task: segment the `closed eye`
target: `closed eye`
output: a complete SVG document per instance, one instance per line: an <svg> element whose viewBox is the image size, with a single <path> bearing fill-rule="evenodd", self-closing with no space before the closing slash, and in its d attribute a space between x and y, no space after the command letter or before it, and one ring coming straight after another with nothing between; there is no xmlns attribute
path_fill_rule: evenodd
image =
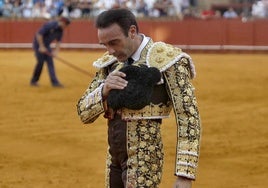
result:
<svg viewBox="0 0 268 188"><path fill-rule="evenodd" d="M100 44L106 47L109 46L111 47L114 46L118 45L120 42L120 40L116 39L114 40L112 40L107 43L108 44L100 43Z"/></svg>

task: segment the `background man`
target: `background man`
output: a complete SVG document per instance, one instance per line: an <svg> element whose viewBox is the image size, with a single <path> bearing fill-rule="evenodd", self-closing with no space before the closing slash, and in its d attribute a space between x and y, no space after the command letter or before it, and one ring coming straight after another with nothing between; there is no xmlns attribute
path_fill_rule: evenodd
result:
<svg viewBox="0 0 268 188"><path fill-rule="evenodd" d="M37 62L30 82L31 86L38 86L38 81L40 77L43 67L44 62L47 62L48 69L51 82L53 87L63 87L63 86L58 80L56 76L53 59L53 56L57 56L58 53L60 48L60 43L62 39L64 30L70 23L69 19L65 17L61 17L57 20L54 20L46 23L41 27L34 37L33 46L34 51ZM56 44L54 51L52 51L50 44L55 41L55 46Z"/></svg>

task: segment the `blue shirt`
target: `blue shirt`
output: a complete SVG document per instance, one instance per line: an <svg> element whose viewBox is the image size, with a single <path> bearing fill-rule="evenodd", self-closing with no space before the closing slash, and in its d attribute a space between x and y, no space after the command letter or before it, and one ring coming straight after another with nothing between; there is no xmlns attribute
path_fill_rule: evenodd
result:
<svg viewBox="0 0 268 188"><path fill-rule="evenodd" d="M45 23L40 29L38 32L38 33L43 36L43 40L45 47L49 50L47 51L51 52L51 49L50 44L55 40L59 42L62 40L63 34L63 29L60 27L58 22L56 21L52 21ZM34 50L38 50L39 49L39 45L37 41L36 36L34 37L33 46Z"/></svg>

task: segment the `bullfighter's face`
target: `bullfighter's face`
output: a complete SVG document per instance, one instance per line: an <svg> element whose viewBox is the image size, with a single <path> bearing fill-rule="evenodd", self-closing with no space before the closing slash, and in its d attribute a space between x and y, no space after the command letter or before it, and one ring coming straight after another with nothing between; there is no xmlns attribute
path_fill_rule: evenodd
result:
<svg viewBox="0 0 268 188"><path fill-rule="evenodd" d="M118 24L112 24L112 25L106 28L104 28L98 29L98 34L99 42L100 44L105 46L110 55L112 55L117 58L117 60L122 62L126 61L128 57L129 57L136 51L137 47L135 39L136 34L136 30L135 26L131 26L128 33L128 36L125 35L123 31Z"/></svg>

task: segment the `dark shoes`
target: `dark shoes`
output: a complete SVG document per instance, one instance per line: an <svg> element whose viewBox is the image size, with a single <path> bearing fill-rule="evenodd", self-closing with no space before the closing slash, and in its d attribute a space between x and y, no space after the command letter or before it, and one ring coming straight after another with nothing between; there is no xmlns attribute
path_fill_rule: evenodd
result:
<svg viewBox="0 0 268 188"><path fill-rule="evenodd" d="M61 88L65 87L60 83L56 83L51 85L54 87Z"/></svg>
<svg viewBox="0 0 268 188"><path fill-rule="evenodd" d="M39 86L37 82L32 82L31 81L30 86L34 87L38 87Z"/></svg>
<svg viewBox="0 0 268 188"><path fill-rule="evenodd" d="M55 83L51 85L54 87L57 88L63 88L64 86L60 83ZM31 81L30 86L35 87L39 87L39 84L36 82L32 82Z"/></svg>

